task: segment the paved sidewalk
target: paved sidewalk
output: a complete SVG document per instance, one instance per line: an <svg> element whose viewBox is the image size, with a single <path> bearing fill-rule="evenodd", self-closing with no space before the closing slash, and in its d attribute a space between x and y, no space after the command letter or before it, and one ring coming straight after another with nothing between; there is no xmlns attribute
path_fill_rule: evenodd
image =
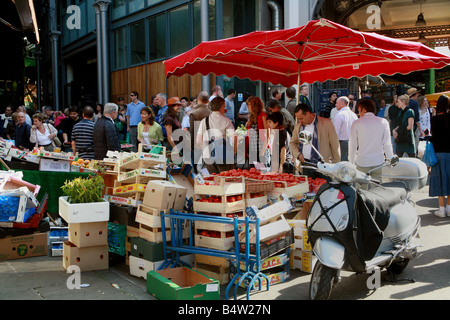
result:
<svg viewBox="0 0 450 320"><path fill-rule="evenodd" d="M419 248L419 257L412 261L403 273L402 278L415 279L414 283L405 280L394 283L386 281L386 271L382 272L381 288L375 291L367 289L366 282L369 275L365 274L359 275L343 272L342 280L333 291L331 299L340 300L373 300L408 299L421 300L450 299L450 218L439 219L430 213L437 208L437 198L428 198L428 187L413 193L413 199L416 203L416 209L422 220L422 227L419 242L423 247ZM128 266L123 262L117 262L111 265L108 270L85 272L81 273L81 284L89 286L78 289L67 289L67 280L70 275L62 268L62 257L50 257L45 256L0 262L0 300L140 300L157 300L146 292L146 281L130 275ZM285 282L271 286L269 290L251 294L251 300L308 300L310 274L291 269L290 279ZM246 290L238 288L238 300L246 300ZM221 297L223 301L226 285L222 285L221 290ZM229 298L233 299L233 292L230 292Z"/></svg>

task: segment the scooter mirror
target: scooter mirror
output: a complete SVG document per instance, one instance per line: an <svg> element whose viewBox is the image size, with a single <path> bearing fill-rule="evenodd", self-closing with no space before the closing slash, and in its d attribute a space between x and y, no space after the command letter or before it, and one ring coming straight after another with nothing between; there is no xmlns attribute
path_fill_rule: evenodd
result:
<svg viewBox="0 0 450 320"><path fill-rule="evenodd" d="M312 134L310 132L306 131L301 131L299 134L299 139L301 143L306 145L311 144L312 140Z"/></svg>
<svg viewBox="0 0 450 320"><path fill-rule="evenodd" d="M395 155L390 159L389 164L392 167L396 166L399 162L399 157L396 155Z"/></svg>

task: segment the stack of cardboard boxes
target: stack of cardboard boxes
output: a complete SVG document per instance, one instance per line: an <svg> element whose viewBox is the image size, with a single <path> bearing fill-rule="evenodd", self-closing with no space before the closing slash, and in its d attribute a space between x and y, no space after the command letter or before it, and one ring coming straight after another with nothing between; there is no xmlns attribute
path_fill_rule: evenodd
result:
<svg viewBox="0 0 450 320"><path fill-rule="evenodd" d="M117 164L118 172L117 179L114 184L113 195L115 195L126 198L131 197L135 200L141 200L148 182L155 179L167 179L166 164L166 152L165 147L158 147L139 144L139 148L138 153L126 154L121 155ZM161 153L142 152L144 147L152 147L154 150L161 151Z"/></svg>
<svg viewBox="0 0 450 320"><path fill-rule="evenodd" d="M290 275L290 246L294 240L292 229L283 215L293 208L289 199L283 195L279 201L259 209L255 206L246 209L246 214L251 217L256 217L260 219L259 237L260 243L256 245L256 226L250 223L248 235L249 237L250 249L245 246L245 229L239 234L240 250L242 254L248 249L252 255L256 253L255 246L259 244L260 252L260 260L250 265L251 271L256 272L256 264L259 264L260 271L267 276L270 285L286 281ZM233 277L237 271L237 265L232 265L232 272L230 276ZM260 277L263 287L266 287L267 281L264 277ZM245 279L241 286L246 287L249 283L249 279ZM240 268L245 271L245 265L241 262ZM260 286L258 280L254 283L254 287Z"/></svg>
<svg viewBox="0 0 450 320"><path fill-rule="evenodd" d="M128 237L130 238L131 254L129 258L130 274L146 279L148 271L156 270L164 263L163 246L163 240L161 215L161 211L168 213L171 209L178 211L183 211L186 199L186 188L168 181L158 180L152 180L147 183L142 203L137 208L135 220L138 225L137 231L135 228L132 238L128 232ZM166 241L170 243L171 237L169 218L165 219ZM192 265L192 255L188 255L181 258L190 265ZM183 235L187 238L190 235L186 231Z"/></svg>
<svg viewBox="0 0 450 320"><path fill-rule="evenodd" d="M63 267L67 270L70 266L75 265L79 267L81 271L87 271L108 269L109 265L108 226L110 208L108 202L72 204L62 200L61 196L59 204L59 214L67 223L69 232L68 241L65 241L63 247Z"/></svg>
<svg viewBox="0 0 450 320"><path fill-rule="evenodd" d="M311 244L308 240L308 232L305 220L289 220L289 225L294 228L294 242L291 247L291 268L305 272L312 273L316 262L317 262L317 258L313 253Z"/></svg>

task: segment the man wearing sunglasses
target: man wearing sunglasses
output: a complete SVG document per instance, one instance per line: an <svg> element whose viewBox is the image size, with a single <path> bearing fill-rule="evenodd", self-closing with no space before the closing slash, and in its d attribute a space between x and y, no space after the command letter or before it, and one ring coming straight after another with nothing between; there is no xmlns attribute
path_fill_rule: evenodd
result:
<svg viewBox="0 0 450 320"><path fill-rule="evenodd" d="M130 142L134 147L134 152L137 152L137 145L138 147L137 138L137 128L138 124L142 121L140 114L141 109L145 106L144 103L139 100L139 94L135 91L131 91L130 96L130 102L127 107L126 117L127 119L127 128L130 138Z"/></svg>

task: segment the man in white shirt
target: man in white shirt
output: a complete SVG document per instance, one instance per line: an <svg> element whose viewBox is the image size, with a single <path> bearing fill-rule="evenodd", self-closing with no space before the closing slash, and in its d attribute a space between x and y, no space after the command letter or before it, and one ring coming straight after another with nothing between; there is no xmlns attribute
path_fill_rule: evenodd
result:
<svg viewBox="0 0 450 320"><path fill-rule="evenodd" d="M234 126L230 119L225 116L226 110L226 105L225 100L221 97L217 97L210 102L212 113L201 121L196 138L196 143L203 146L203 158L209 173L219 173L222 171L230 170L234 168L234 146L236 146L236 137L234 133ZM232 143L227 137L227 135L232 137Z"/></svg>
<svg viewBox="0 0 450 320"><path fill-rule="evenodd" d="M394 155L391 142L389 124L385 118L376 117L376 106L370 99L361 99L357 105L359 112L360 118L354 121L351 127L351 132L349 142L349 161L356 164L358 170L365 173L376 167L380 166L386 159L390 159ZM371 177L381 181L381 169L372 172Z"/></svg>
<svg viewBox="0 0 450 320"><path fill-rule="evenodd" d="M357 115L349 109L349 99L344 96L337 98L336 105L337 113L333 120L334 127L338 136L341 152L341 161L348 161L348 142L350 137L351 127L354 121L358 119Z"/></svg>
<svg viewBox="0 0 450 320"><path fill-rule="evenodd" d="M223 97L223 95L221 87L219 85L215 85L212 89L212 93L210 97L209 98L209 102L210 102L217 97Z"/></svg>

